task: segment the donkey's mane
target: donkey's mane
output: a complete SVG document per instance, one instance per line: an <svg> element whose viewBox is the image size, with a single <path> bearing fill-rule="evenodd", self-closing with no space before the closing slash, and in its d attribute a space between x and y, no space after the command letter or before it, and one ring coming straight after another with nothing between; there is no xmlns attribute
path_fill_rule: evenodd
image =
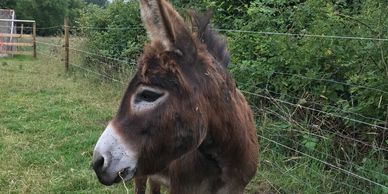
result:
<svg viewBox="0 0 388 194"><path fill-rule="evenodd" d="M230 58L230 54L227 49L227 45L225 40L219 33L214 30L210 24L210 20L212 15L213 14L209 11L204 14L200 14L196 11L191 11L190 14L192 22L192 28L196 33L198 38L202 43L206 45L207 50L216 60L219 64L225 67L229 66Z"/></svg>

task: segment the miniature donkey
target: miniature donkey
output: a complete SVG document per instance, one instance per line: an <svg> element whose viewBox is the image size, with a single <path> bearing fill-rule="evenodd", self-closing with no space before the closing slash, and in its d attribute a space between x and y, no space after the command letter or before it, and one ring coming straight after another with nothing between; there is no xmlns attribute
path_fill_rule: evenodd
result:
<svg viewBox="0 0 388 194"><path fill-rule="evenodd" d="M151 192L160 193L160 184L167 186L171 194L211 193L228 194L243 193L244 189L255 174L258 163L258 143L252 111L227 70L230 57L224 41L209 25L210 15L200 16L196 12L192 14L192 28L189 27L169 3L164 0L140 0L142 20L147 30L150 40L138 62L138 68L125 93L116 116L112 119L96 144L93 159L93 167L101 183L108 185L135 178L136 193L144 193L147 177L151 184Z"/></svg>

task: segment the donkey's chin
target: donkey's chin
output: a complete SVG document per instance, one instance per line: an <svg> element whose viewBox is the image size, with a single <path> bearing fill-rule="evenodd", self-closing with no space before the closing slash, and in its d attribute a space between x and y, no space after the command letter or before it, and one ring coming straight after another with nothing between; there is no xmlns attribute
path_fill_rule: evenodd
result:
<svg viewBox="0 0 388 194"><path fill-rule="evenodd" d="M103 185L110 186L116 183L118 183L122 181L128 181L132 179L133 178L136 171L136 170L129 167L121 170L116 173L112 173L112 174L105 173L97 174L97 176L99 180Z"/></svg>
<svg viewBox="0 0 388 194"><path fill-rule="evenodd" d="M119 182L122 181L126 181L131 180L134 176L136 172L136 169L132 169L129 167L127 168L126 168L120 171L118 174L119 177L117 178L120 178Z"/></svg>

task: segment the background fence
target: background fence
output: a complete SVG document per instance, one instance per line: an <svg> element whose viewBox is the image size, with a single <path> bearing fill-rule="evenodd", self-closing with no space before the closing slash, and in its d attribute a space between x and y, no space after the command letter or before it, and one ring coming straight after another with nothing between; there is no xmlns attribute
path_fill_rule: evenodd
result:
<svg viewBox="0 0 388 194"><path fill-rule="evenodd" d="M13 18L11 19L0 19L0 54L19 55L31 55L36 57L36 26L35 21L31 20L17 20Z"/></svg>
<svg viewBox="0 0 388 194"><path fill-rule="evenodd" d="M279 193L336 193L388 193L388 163L386 158L388 153L388 115L377 118L350 110L343 109L342 107L318 101L311 97L312 92L306 91L300 96L294 96L274 91L267 84L278 77L291 77L296 80L303 80L328 86L345 87L378 94L380 103L378 106L388 108L388 105L383 103L388 97L387 81L385 86L379 88L361 85L323 77L307 76L290 72L280 72L274 71L271 77L266 78L268 83L264 83L259 87L250 88L245 86L244 80L237 80L238 85L249 101L255 113L258 133L260 140L260 165L257 176L252 184L259 184L264 181L270 185L269 191ZM110 55L103 55L89 51L86 45L87 40L81 36L76 36L82 29L101 30L93 27L75 27L66 25L50 27L64 33L63 38L43 38L36 41L38 45L38 54L44 57L61 61L65 68L71 72L93 77L104 82L110 81L125 86L136 68L136 59L121 58ZM283 37L293 38L302 37L312 41L337 40L339 45L343 41L368 41L387 42L388 39L381 38L341 36L306 34L299 34L218 29L227 36L231 33L240 33L274 38ZM113 74L106 74L103 70L94 68L87 63L92 60L107 69L115 68L117 73ZM119 30L123 31L140 27L109 29L102 30ZM344 127L343 123L351 127Z"/></svg>

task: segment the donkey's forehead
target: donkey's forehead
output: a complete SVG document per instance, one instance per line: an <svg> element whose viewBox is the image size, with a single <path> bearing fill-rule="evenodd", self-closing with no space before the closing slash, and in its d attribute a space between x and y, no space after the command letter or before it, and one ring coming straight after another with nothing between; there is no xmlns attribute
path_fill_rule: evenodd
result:
<svg viewBox="0 0 388 194"><path fill-rule="evenodd" d="M156 72L157 73L165 71L169 71L176 72L180 69L186 68L190 67L186 63L191 63L186 60L187 57L182 57L180 53L174 50L170 50L163 45L160 41L153 41L144 47L144 51L138 62L138 70L143 74L149 72Z"/></svg>
<svg viewBox="0 0 388 194"><path fill-rule="evenodd" d="M143 54L142 55L140 58L139 63L139 67L140 69L145 68L150 68L155 67L155 68L163 64L160 62L162 56L167 50L160 41L154 41L150 43L145 45Z"/></svg>
<svg viewBox="0 0 388 194"><path fill-rule="evenodd" d="M187 83L186 76L183 74L179 64L174 60L167 57L162 56L161 57L162 53L146 53L139 59L138 69L136 75L129 84L133 86L138 85L143 85L156 86L160 88L167 89L175 90L180 89L184 89L181 87L187 87Z"/></svg>

